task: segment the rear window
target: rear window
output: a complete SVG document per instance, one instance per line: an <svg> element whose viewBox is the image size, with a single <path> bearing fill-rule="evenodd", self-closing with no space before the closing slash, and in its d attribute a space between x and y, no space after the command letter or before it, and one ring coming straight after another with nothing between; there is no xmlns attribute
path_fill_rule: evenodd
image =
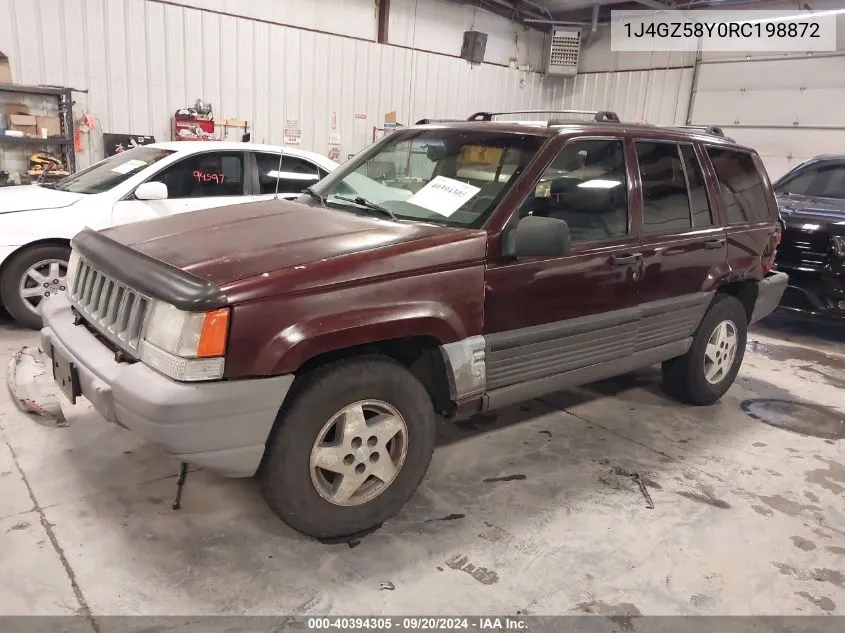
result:
<svg viewBox="0 0 845 633"><path fill-rule="evenodd" d="M714 167L720 188L721 195L726 211L728 224L737 224L764 220L770 218L770 213L764 185L753 159L750 153L724 148L707 147L707 152Z"/></svg>

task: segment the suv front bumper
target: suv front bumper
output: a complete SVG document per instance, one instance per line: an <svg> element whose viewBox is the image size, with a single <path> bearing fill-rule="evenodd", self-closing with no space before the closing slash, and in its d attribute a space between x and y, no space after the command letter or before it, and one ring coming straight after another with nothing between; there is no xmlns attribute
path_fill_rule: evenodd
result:
<svg viewBox="0 0 845 633"><path fill-rule="evenodd" d="M80 391L102 417L132 431L184 462L212 470L227 477L248 477L255 473L263 456L266 442L280 407L294 379L292 375L255 379L193 383L182 383L169 379L141 363L115 362L115 354L82 325L75 325L70 300L62 295L42 303L43 327L41 333L42 349L49 358L55 349L60 356L72 363L78 374Z"/></svg>
<svg viewBox="0 0 845 633"><path fill-rule="evenodd" d="M817 273L785 270L790 274L789 284L779 307L782 310L817 318L845 321L845 272L824 271Z"/></svg>

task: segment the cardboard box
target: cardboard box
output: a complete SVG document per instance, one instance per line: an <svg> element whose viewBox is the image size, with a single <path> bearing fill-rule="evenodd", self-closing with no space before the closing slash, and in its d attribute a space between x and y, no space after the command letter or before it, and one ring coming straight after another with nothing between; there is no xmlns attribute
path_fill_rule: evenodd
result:
<svg viewBox="0 0 845 633"><path fill-rule="evenodd" d="M35 116L25 114L14 114L9 117L9 129L22 132L26 136L38 136L37 119Z"/></svg>
<svg viewBox="0 0 845 633"><path fill-rule="evenodd" d="M43 130L47 129L47 137L61 136L62 133L61 128L61 123L59 117L53 116L36 116L37 135L42 138L43 134Z"/></svg>
<svg viewBox="0 0 845 633"><path fill-rule="evenodd" d="M16 114L20 114L24 115L29 114L29 109L27 105L21 104L4 104L4 113L7 119L11 116Z"/></svg>
<svg viewBox="0 0 845 633"><path fill-rule="evenodd" d="M7 56L0 52L0 83L12 83L12 80L10 64Z"/></svg>

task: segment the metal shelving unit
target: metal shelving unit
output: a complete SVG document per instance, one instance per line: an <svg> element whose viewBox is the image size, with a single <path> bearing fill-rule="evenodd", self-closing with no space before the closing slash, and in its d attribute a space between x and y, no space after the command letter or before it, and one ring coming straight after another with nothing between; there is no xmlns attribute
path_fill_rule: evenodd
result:
<svg viewBox="0 0 845 633"><path fill-rule="evenodd" d="M51 97L57 99L58 109L58 116L60 120L62 133L61 137L57 137L45 139L40 138L0 136L0 146L29 146L56 147L60 148L63 160L68 172L72 174L76 169L76 158L73 145L74 141L74 130L72 89L64 87L50 86L29 86L13 84L0 84L0 93L10 93L19 95Z"/></svg>

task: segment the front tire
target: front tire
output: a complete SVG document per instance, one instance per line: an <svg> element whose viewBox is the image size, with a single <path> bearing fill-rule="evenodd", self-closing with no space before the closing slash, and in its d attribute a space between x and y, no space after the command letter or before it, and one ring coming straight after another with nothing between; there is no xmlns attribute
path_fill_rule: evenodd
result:
<svg viewBox="0 0 845 633"><path fill-rule="evenodd" d="M690 350L683 356L662 363L663 387L668 394L686 403L696 405L711 405L718 401L727 391L733 383L743 360L747 338L747 314L741 302L731 295L717 294L697 329Z"/></svg>
<svg viewBox="0 0 845 633"><path fill-rule="evenodd" d="M418 487L426 472L434 449L435 417L431 399L422 384L402 365L386 357L370 356L327 364L297 379L290 404L285 406L267 445L265 456L257 475L259 486L268 505L288 525L303 534L317 538L335 538L349 536L377 527L400 510Z"/></svg>
<svg viewBox="0 0 845 633"><path fill-rule="evenodd" d="M71 250L66 246L51 244L27 247L15 254L9 261L0 280L0 298L9 314L20 324L31 329L40 329L42 325L42 318L39 311L39 304L51 296L65 292L67 285L67 266Z"/></svg>

